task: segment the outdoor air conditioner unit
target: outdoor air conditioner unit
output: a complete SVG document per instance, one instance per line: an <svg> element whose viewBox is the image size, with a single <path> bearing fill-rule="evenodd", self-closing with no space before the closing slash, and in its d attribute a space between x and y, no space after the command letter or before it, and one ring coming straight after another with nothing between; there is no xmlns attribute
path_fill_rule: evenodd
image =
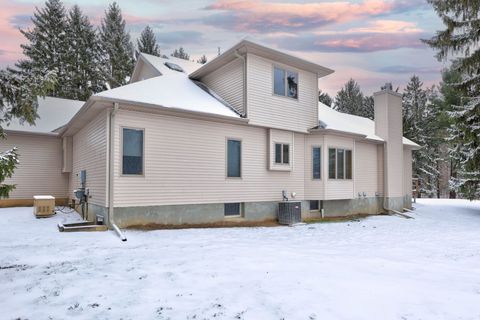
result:
<svg viewBox="0 0 480 320"><path fill-rule="evenodd" d="M47 195L37 195L33 197L34 199L34 214L37 218L44 217L48 217L54 214L55 214L55 199L53 196Z"/></svg>

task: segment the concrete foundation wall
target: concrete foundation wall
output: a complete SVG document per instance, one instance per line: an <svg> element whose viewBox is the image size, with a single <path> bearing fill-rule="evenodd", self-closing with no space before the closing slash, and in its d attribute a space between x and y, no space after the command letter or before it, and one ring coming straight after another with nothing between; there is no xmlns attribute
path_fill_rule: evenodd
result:
<svg viewBox="0 0 480 320"><path fill-rule="evenodd" d="M242 217L232 218L224 216L224 203L218 203L213 204L152 206L134 207L117 207L114 211L114 219L116 224L120 227L138 226L147 225L174 225L191 224L195 225L216 223L233 219L237 222L256 222L276 220L278 212L278 202L249 202L243 203L241 209ZM359 199L335 200L323 201L324 211L325 217L344 216L359 214L377 214L382 212L383 198L377 197ZM310 211L309 206L309 201L301 201L303 219L321 217L320 211Z"/></svg>
<svg viewBox="0 0 480 320"><path fill-rule="evenodd" d="M402 212L407 200L408 196L409 195L402 197L390 197L386 199L386 206L388 209L395 210ZM412 206L410 205L408 208L409 208Z"/></svg>

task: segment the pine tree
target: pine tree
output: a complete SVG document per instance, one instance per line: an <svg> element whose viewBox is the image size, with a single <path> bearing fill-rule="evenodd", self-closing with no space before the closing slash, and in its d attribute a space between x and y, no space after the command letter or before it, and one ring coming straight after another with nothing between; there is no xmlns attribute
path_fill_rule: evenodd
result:
<svg viewBox="0 0 480 320"><path fill-rule="evenodd" d="M137 47L139 52L148 54L156 56L160 56L160 50L158 45L156 41L155 35L152 29L147 25L143 31L141 33L140 37L137 41Z"/></svg>
<svg viewBox="0 0 480 320"><path fill-rule="evenodd" d="M37 114L37 96L43 96L52 91L56 84L55 77L52 72L44 77L40 77L32 73L23 73L13 72L9 70L0 70L0 139L5 139L5 133L2 126L9 123L13 119L18 119L22 122L26 122L30 124L34 124ZM18 158L17 149L14 148L9 150L0 150L0 198L9 196L8 195L16 186L3 183L6 178L10 178L19 162Z"/></svg>
<svg viewBox="0 0 480 320"><path fill-rule="evenodd" d="M190 58L190 55L187 53L186 52L183 47L178 48L180 49L175 49L171 56L182 59L187 60L191 59Z"/></svg>
<svg viewBox="0 0 480 320"><path fill-rule="evenodd" d="M328 93L322 92L320 89L319 92L319 102L321 102L326 105L332 108L333 100Z"/></svg>
<svg viewBox="0 0 480 320"><path fill-rule="evenodd" d="M60 0L47 0L44 8L36 8L32 19L33 29L20 30L29 43L21 45L25 58L16 63L16 67L8 71L15 74L20 78L30 78L34 77L39 79L49 77L54 73L57 80L56 85L50 86L47 95L58 97L65 97L66 93L62 85L65 81L66 77L66 55L67 51L66 36L66 17L64 7Z"/></svg>
<svg viewBox="0 0 480 320"><path fill-rule="evenodd" d="M105 71L101 67L103 64L98 35L86 16L81 11L76 4L70 11L67 19L66 38L68 50L66 55L67 61L67 80L62 84L65 89L65 98L80 100L86 100L93 94L101 91L105 89Z"/></svg>
<svg viewBox="0 0 480 320"><path fill-rule="evenodd" d="M134 65L133 56L133 46L130 40L130 35L125 29L126 23L122 16L121 11L117 3L113 2L105 13L105 16L101 24L100 36L103 53L106 57L108 85L112 88L126 84L132 73Z"/></svg>
<svg viewBox="0 0 480 320"><path fill-rule="evenodd" d="M365 101L365 98L358 84L354 79L350 79L344 86L337 94L335 98L334 108L340 112L346 113L359 116L365 117L369 117L373 119L373 105L369 105L369 101Z"/></svg>
<svg viewBox="0 0 480 320"><path fill-rule="evenodd" d="M480 45L480 2L469 0L428 0L445 25L445 29L437 32L435 36L425 42L437 51L437 59L442 60L447 60L450 54L459 58L452 68L461 75L461 81L451 86L462 94L462 100L459 104L454 106L454 110L449 114L456 119L451 130L452 138L455 143L455 154L458 158L460 165L457 177L451 182L461 196L471 199L480 198Z"/></svg>
<svg viewBox="0 0 480 320"><path fill-rule="evenodd" d="M403 132L404 136L414 141L421 146L421 149L413 153L413 173L419 180L421 188L420 192L430 197L437 196L437 192L439 172L437 167L438 157L438 147L439 143L437 133L437 122L438 112L437 107L434 102L437 100L437 92L433 89L423 89L423 84L418 77L414 75L411 78L403 94Z"/></svg>
<svg viewBox="0 0 480 320"><path fill-rule="evenodd" d="M197 58L197 63L203 64L207 63L207 57L204 55L206 54L202 55L198 60Z"/></svg>

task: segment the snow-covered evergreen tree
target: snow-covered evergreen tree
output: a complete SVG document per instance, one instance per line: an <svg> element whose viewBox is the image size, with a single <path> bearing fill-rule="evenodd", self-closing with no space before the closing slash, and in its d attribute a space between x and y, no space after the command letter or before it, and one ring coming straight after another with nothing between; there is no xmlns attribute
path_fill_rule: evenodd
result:
<svg viewBox="0 0 480 320"><path fill-rule="evenodd" d="M404 136L414 141L421 146L421 149L413 153L413 175L419 179L421 189L421 193L429 197L437 197L438 178L439 174L437 166L438 158L438 150L437 121L438 111L437 107L434 103L437 98L435 89L423 89L423 84L415 74L411 78L403 94L403 130Z"/></svg>
<svg viewBox="0 0 480 320"><path fill-rule="evenodd" d="M425 42L437 51L438 60L446 60L450 54L458 58L456 63L451 67L461 75L461 81L453 85L463 96L459 105L454 106L454 110L450 114L455 120L451 133L456 146L453 154L458 158L460 165L457 177L452 180L452 184L461 196L471 199L480 198L480 45L480 2L468 0L428 0L442 20L446 28L440 31L433 37Z"/></svg>
<svg viewBox="0 0 480 320"><path fill-rule="evenodd" d="M205 54L203 55L198 59L197 58L197 63L203 64L207 63L208 59L207 61L207 58Z"/></svg>
<svg viewBox="0 0 480 320"><path fill-rule="evenodd" d="M14 73L19 78L36 78L41 79L54 74L58 81L55 86L50 86L49 91L45 93L51 96L62 97L66 96L64 88L61 84L65 82L67 76L66 57L67 50L66 35L66 20L65 9L60 0L47 0L44 8L36 8L32 18L33 28L19 31L27 38L28 43L21 45L25 58L16 63L16 68L9 69L9 72Z"/></svg>
<svg viewBox="0 0 480 320"><path fill-rule="evenodd" d="M360 87L356 81L351 78L337 94L334 104L333 108L341 112L359 116L366 117L373 119L373 100L366 99L361 91Z"/></svg>
<svg viewBox="0 0 480 320"><path fill-rule="evenodd" d="M56 83L53 73L45 75L44 78L32 73L20 73L7 70L0 70L0 139L5 139L4 125L16 118L23 122L34 124L37 114L37 96L43 96L52 91ZM18 162L17 148L12 149L6 150L0 149L0 198L4 197L8 197L8 194L16 187L13 185L8 185L3 183L5 179L11 177Z"/></svg>
<svg viewBox="0 0 480 320"><path fill-rule="evenodd" d="M112 88L126 84L133 71L134 64L133 55L133 46L130 40L130 35L125 29L126 23L122 16L121 10L117 3L113 2L105 13L105 16L101 24L100 36L103 53L106 57L108 85Z"/></svg>
<svg viewBox="0 0 480 320"><path fill-rule="evenodd" d="M142 31L139 39L137 39L137 46L138 52L144 53L157 56L160 56L160 50L158 44L157 44L155 35L152 29L147 25L143 31Z"/></svg>
<svg viewBox="0 0 480 320"><path fill-rule="evenodd" d="M187 53L183 47L178 48L180 49L175 49L171 56L182 59L187 60L191 59L190 58L190 55Z"/></svg>
<svg viewBox="0 0 480 320"><path fill-rule="evenodd" d="M85 16L77 5L73 6L68 15L66 33L66 41L68 50L66 54L67 64L66 62L67 76L64 83L61 83L65 90L64 97L77 100L86 100L93 94L105 90L105 70L101 68L103 65L102 54L97 33L91 24L87 16Z"/></svg>
<svg viewBox="0 0 480 320"><path fill-rule="evenodd" d="M324 92L323 93L320 89L319 91L319 102L321 102L326 105L332 108L333 100L328 93Z"/></svg>

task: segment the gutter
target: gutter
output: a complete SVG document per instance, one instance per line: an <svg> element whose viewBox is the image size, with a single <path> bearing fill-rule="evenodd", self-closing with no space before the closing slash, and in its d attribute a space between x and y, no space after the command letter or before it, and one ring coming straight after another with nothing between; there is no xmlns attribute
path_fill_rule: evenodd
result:
<svg viewBox="0 0 480 320"><path fill-rule="evenodd" d="M389 209L391 208L388 208L387 199L387 160L386 162L387 156L387 150L386 146L387 142L385 142L383 146L384 155L383 156L383 182L384 186L383 187L384 191L383 200L383 206L382 204L383 210L385 210L387 214L388 213L393 210Z"/></svg>
<svg viewBox="0 0 480 320"><path fill-rule="evenodd" d="M123 234L114 221L114 158L114 146L115 124L115 116L119 108L119 104L114 102L112 110L110 108L109 119L109 131L108 166L108 197L109 201L108 206L108 221L122 241L126 241L127 239Z"/></svg>
<svg viewBox="0 0 480 320"><path fill-rule="evenodd" d="M239 53L237 48L234 52L234 54L235 56L243 61L243 113L242 117L247 117L247 72L246 57L245 57L240 54Z"/></svg>

